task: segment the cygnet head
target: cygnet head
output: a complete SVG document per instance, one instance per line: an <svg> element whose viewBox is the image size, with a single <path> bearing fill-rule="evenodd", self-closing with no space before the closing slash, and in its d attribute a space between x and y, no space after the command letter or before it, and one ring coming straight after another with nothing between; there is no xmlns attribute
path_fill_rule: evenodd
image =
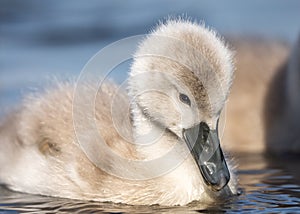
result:
<svg viewBox="0 0 300 214"><path fill-rule="evenodd" d="M138 50L135 55L130 75L129 88L130 95L134 98L134 105L152 125L158 127L167 131L181 140L186 143L197 165L206 184L216 191L221 189L228 183L230 176L219 142L218 130L218 121L220 114L228 95L232 80L233 74L232 54L217 34L203 25L183 20L170 20L163 24L159 25L140 45ZM133 115L136 120L136 116L134 111Z"/></svg>

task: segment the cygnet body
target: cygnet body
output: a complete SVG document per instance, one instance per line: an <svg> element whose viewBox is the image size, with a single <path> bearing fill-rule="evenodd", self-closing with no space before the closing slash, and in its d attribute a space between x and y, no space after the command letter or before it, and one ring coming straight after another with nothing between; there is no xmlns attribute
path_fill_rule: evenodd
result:
<svg viewBox="0 0 300 214"><path fill-rule="evenodd" d="M233 74L232 55L220 37L213 31L206 28L202 25L183 20L170 20L160 25L139 45L129 76L128 94L132 101L112 83L103 84L95 100L95 110L93 119L85 115L86 109L78 105L74 114L74 95L75 85L68 83L59 84L55 89L48 89L45 93L27 98L19 110L6 119L2 124L0 130L0 182L14 190L29 193L85 200L104 201L137 205L159 204L164 205L184 205L196 200L202 203L226 199L236 194L237 182L231 166L226 161L221 150L218 134L218 119L229 93ZM83 130L92 123L97 123L96 128L105 144L116 156L133 162L129 164L118 160L104 149L93 147L91 136L87 129L84 136L76 132L79 127L74 127L74 116ZM132 123L122 126L122 133L127 133L127 140L117 131L113 116L120 120L124 108L129 105ZM84 88L87 95L97 87L87 84ZM81 96L76 102L84 103L86 98ZM119 114L111 115L112 105ZM85 142L80 142L79 137L85 137ZM83 149L82 143L91 147ZM93 162L90 157L97 157ZM155 164L149 164L153 159Z"/></svg>

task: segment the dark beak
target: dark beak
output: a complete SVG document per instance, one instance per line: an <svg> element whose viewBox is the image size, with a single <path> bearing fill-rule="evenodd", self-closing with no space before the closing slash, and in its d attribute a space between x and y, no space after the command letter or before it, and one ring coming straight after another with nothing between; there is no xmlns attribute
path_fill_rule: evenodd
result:
<svg viewBox="0 0 300 214"><path fill-rule="evenodd" d="M223 153L221 149L217 130L210 130L207 124L203 122L188 129L183 129L183 135L186 142L197 164L203 178L206 184L211 187L213 191L218 191L222 189L226 186L230 179L230 175Z"/></svg>

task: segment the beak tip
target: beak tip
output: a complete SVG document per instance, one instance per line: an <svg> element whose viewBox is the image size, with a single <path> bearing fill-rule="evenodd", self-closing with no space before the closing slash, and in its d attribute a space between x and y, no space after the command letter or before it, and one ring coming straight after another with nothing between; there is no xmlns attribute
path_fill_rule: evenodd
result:
<svg viewBox="0 0 300 214"><path fill-rule="evenodd" d="M221 167L221 170L211 170L213 171L208 170L212 167L207 167L213 164L208 165L206 162L206 165L201 165L200 167L200 171L204 179L204 180L208 187L209 187L214 191L219 191L223 189L228 183L230 179L230 173L228 169L226 164L224 163L223 167Z"/></svg>
<svg viewBox="0 0 300 214"><path fill-rule="evenodd" d="M228 183L230 179L230 175L229 174L227 175L222 173L220 176L219 182L214 184L211 184L212 189L216 191L219 191L223 189Z"/></svg>

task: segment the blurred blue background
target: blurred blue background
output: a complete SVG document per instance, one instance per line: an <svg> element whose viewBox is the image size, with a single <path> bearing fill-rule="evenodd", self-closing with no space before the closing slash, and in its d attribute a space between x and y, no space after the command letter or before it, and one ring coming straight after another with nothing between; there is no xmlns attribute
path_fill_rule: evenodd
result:
<svg viewBox="0 0 300 214"><path fill-rule="evenodd" d="M278 39L291 43L295 41L300 30L300 0L267 0L263 1L257 0L245 1L233 0L225 1L209 0L205 1L191 0L182 1L160 0L143 1L137 0L106 0L102 1L94 0L85 1L57 0L46 1L32 0L0 0L0 107L1 113L8 110L21 100L22 95L36 88L41 87L54 76L64 79L70 77L76 78L87 61L102 48L114 41L129 36L146 33L156 25L158 21L169 16L176 16L183 15L199 21L204 20L207 25L211 26L226 37L232 36L247 37L260 37Z"/></svg>

